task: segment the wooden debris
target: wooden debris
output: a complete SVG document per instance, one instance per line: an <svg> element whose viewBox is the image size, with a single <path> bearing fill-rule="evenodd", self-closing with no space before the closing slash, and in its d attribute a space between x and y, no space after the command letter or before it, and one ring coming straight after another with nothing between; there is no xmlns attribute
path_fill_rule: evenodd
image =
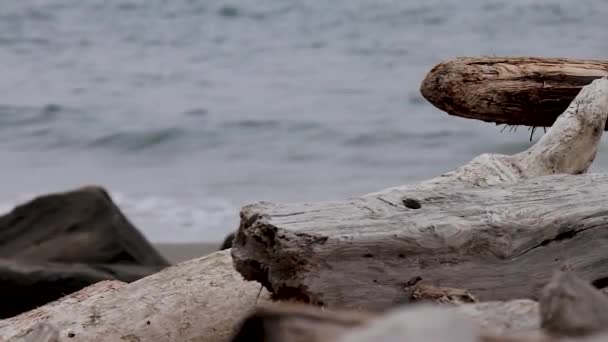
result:
<svg viewBox="0 0 608 342"><path fill-rule="evenodd" d="M608 175L538 177L560 173L583 174L593 161L608 113L608 79L600 79L585 87L570 107L542 139L527 151L511 156L485 155L448 174L416 185L394 188L344 201L283 205L264 202L244 207L241 212L241 223L232 250L236 268L247 279L260 281L278 299L296 299L321 305L356 307L382 310L408 301L402 288L420 277L428 285L469 289L482 301L537 297L539 289L550 279L552 271L568 260L579 266L577 271L590 278L606 277L608 270L607 256L594 252L608 232L600 223L606 221L604 205L608 191Z"/></svg>
<svg viewBox="0 0 608 342"><path fill-rule="evenodd" d="M588 283L579 278L571 272L558 272L543 290L540 299L540 311L542 319L542 327L551 334L561 336L582 336L597 333L608 329L608 297Z"/></svg>
<svg viewBox="0 0 608 342"><path fill-rule="evenodd" d="M590 84L594 80L608 75L608 61L583 60L552 58L511 57L483 57L479 58L459 58L439 64L428 73L421 85L421 93L430 103L452 115L508 125L543 126L547 127L552 125L557 117L567 108L583 86Z"/></svg>
<svg viewBox="0 0 608 342"><path fill-rule="evenodd" d="M284 341L319 342L330 341L353 328L362 325L375 317L372 313L331 311L308 305L281 304L267 307L260 307L244 321L239 331L232 342L280 342Z"/></svg>
<svg viewBox="0 0 608 342"><path fill-rule="evenodd" d="M440 287L428 285L415 285L412 291L411 298L411 302L424 302L429 301L441 304L449 304L456 305L468 303L477 303L478 299L473 294L466 290L462 289L444 287Z"/></svg>
<svg viewBox="0 0 608 342"><path fill-rule="evenodd" d="M360 331L376 325L376 321L390 320L399 325L398 321L412 317L417 317L411 324L437 324L441 317L456 317L484 333L484 336L528 336L535 332L539 332L538 303L526 300L517 300L508 302L493 302L444 307L426 305L417 305L388 312L382 315L369 312L357 311L331 310L309 305L280 303L270 306L260 307L252 314L245 319L233 342L250 341L281 341L334 342L346 335L356 335ZM409 336L397 335L405 331L409 334L410 326L406 322L400 331L393 330L384 333L397 333L396 338L404 338ZM384 336L381 338L368 340L372 342L384 341ZM396 316L400 318L390 318Z"/></svg>
<svg viewBox="0 0 608 342"><path fill-rule="evenodd" d="M130 284L113 281L105 281L18 316L0 321L0 336L7 339L32 328L37 323L44 322L56 327L59 332L59 341L224 341L229 341L238 327L239 321L259 304L268 300L268 292L260 292L260 285L253 282L246 282L233 268L229 251L221 251L202 258L191 260L169 268Z"/></svg>

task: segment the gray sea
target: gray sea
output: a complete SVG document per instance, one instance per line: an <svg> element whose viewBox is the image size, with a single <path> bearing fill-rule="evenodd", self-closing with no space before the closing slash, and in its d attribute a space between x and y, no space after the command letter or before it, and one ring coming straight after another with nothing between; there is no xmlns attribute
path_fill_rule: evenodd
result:
<svg viewBox="0 0 608 342"><path fill-rule="evenodd" d="M239 206L260 200L294 202L340 199L439 175L485 152L514 153L531 145L526 127L510 133L492 124L448 116L425 101L417 91L425 73L438 62L458 56L515 55L608 59L608 0L465 0L314 0L0 0L0 211L10 210L14 205L42 193L67 190L87 184L104 185L134 223L154 242L183 242L216 241L237 227ZM608 148L603 144L593 170L608 170ZM543 133L537 129L534 141Z"/></svg>

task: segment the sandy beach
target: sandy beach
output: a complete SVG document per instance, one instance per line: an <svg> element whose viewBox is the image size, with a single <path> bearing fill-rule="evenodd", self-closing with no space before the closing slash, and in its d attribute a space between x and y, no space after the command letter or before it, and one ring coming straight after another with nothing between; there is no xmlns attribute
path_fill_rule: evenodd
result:
<svg viewBox="0 0 608 342"><path fill-rule="evenodd" d="M179 244L174 244L158 243L154 245L160 253L172 263L179 263L179 262L203 256L219 250L221 242L215 243L201 243Z"/></svg>

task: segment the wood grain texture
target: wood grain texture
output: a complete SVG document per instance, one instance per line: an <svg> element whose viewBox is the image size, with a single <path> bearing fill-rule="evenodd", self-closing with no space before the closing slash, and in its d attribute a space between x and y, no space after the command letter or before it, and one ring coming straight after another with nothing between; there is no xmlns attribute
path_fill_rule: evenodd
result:
<svg viewBox="0 0 608 342"><path fill-rule="evenodd" d="M21 334L10 339L9 342L59 342L59 334L57 329L48 324L44 323L40 323L35 325L30 329L25 331Z"/></svg>
<svg viewBox="0 0 608 342"><path fill-rule="evenodd" d="M608 61L549 58L515 57L481 57L479 58L457 58L437 65L427 74L420 87L421 94L431 103L448 114L502 124L550 127L557 117L565 110L581 89L595 79L608 76Z"/></svg>
<svg viewBox="0 0 608 342"><path fill-rule="evenodd" d="M260 293L260 285L252 282L246 282L233 268L229 251L221 251L202 258L191 260L169 268L130 284L113 281L101 282L41 307L12 318L0 321L0 336L7 339L29 329L38 322L46 322L59 330L59 341L229 341L242 319L259 303L263 303L269 296L265 292Z"/></svg>
<svg viewBox="0 0 608 342"><path fill-rule="evenodd" d="M562 174L584 174L593 161L608 113L608 79L599 79L584 88L545 136L527 151L511 156L485 154L476 158L468 164L447 174L418 184L392 188L354 199L303 204L278 204L262 202L242 208L240 225L232 250L236 268L247 279L259 281L278 298L294 299L323 305L385 309L409 301L413 284L419 282L426 285L466 289L481 300L503 300L519 298L536 298L539 290L549 279L553 271L565 262L573 264L581 275L593 280L608 276L607 257L595 252L607 243L608 231L603 228L608 219L604 206L608 189L608 174L572 176Z"/></svg>
<svg viewBox="0 0 608 342"><path fill-rule="evenodd" d="M538 292L549 280L553 272L567 262L586 279L599 280L608 277L608 255L597 253L608 245L608 213L604 207L608 197L608 174L587 174L578 176L558 175L532 179L514 184L475 189L393 192L378 196L344 201L297 205L284 205L261 203L242 209L243 223L236 240L240 249L237 262L245 264L248 276L261 282L279 298L293 298L325 305L382 309L409 301L410 282L419 277L421 284L467 289L481 300L505 300L519 298L537 298ZM403 203L404 198L414 199L422 206L418 209L409 209Z"/></svg>

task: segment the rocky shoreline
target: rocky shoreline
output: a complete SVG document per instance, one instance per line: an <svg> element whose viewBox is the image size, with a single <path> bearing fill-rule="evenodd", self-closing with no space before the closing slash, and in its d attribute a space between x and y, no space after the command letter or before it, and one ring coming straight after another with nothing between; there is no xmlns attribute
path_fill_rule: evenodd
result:
<svg viewBox="0 0 608 342"><path fill-rule="evenodd" d="M218 249L220 244L165 245L153 246L126 217L102 187L89 186L67 192L42 195L16 207L10 212L0 217L0 286L4 291L0 291L0 318L7 318L32 309L96 283L105 280L134 281L157 272L177 262L202 256Z"/></svg>

